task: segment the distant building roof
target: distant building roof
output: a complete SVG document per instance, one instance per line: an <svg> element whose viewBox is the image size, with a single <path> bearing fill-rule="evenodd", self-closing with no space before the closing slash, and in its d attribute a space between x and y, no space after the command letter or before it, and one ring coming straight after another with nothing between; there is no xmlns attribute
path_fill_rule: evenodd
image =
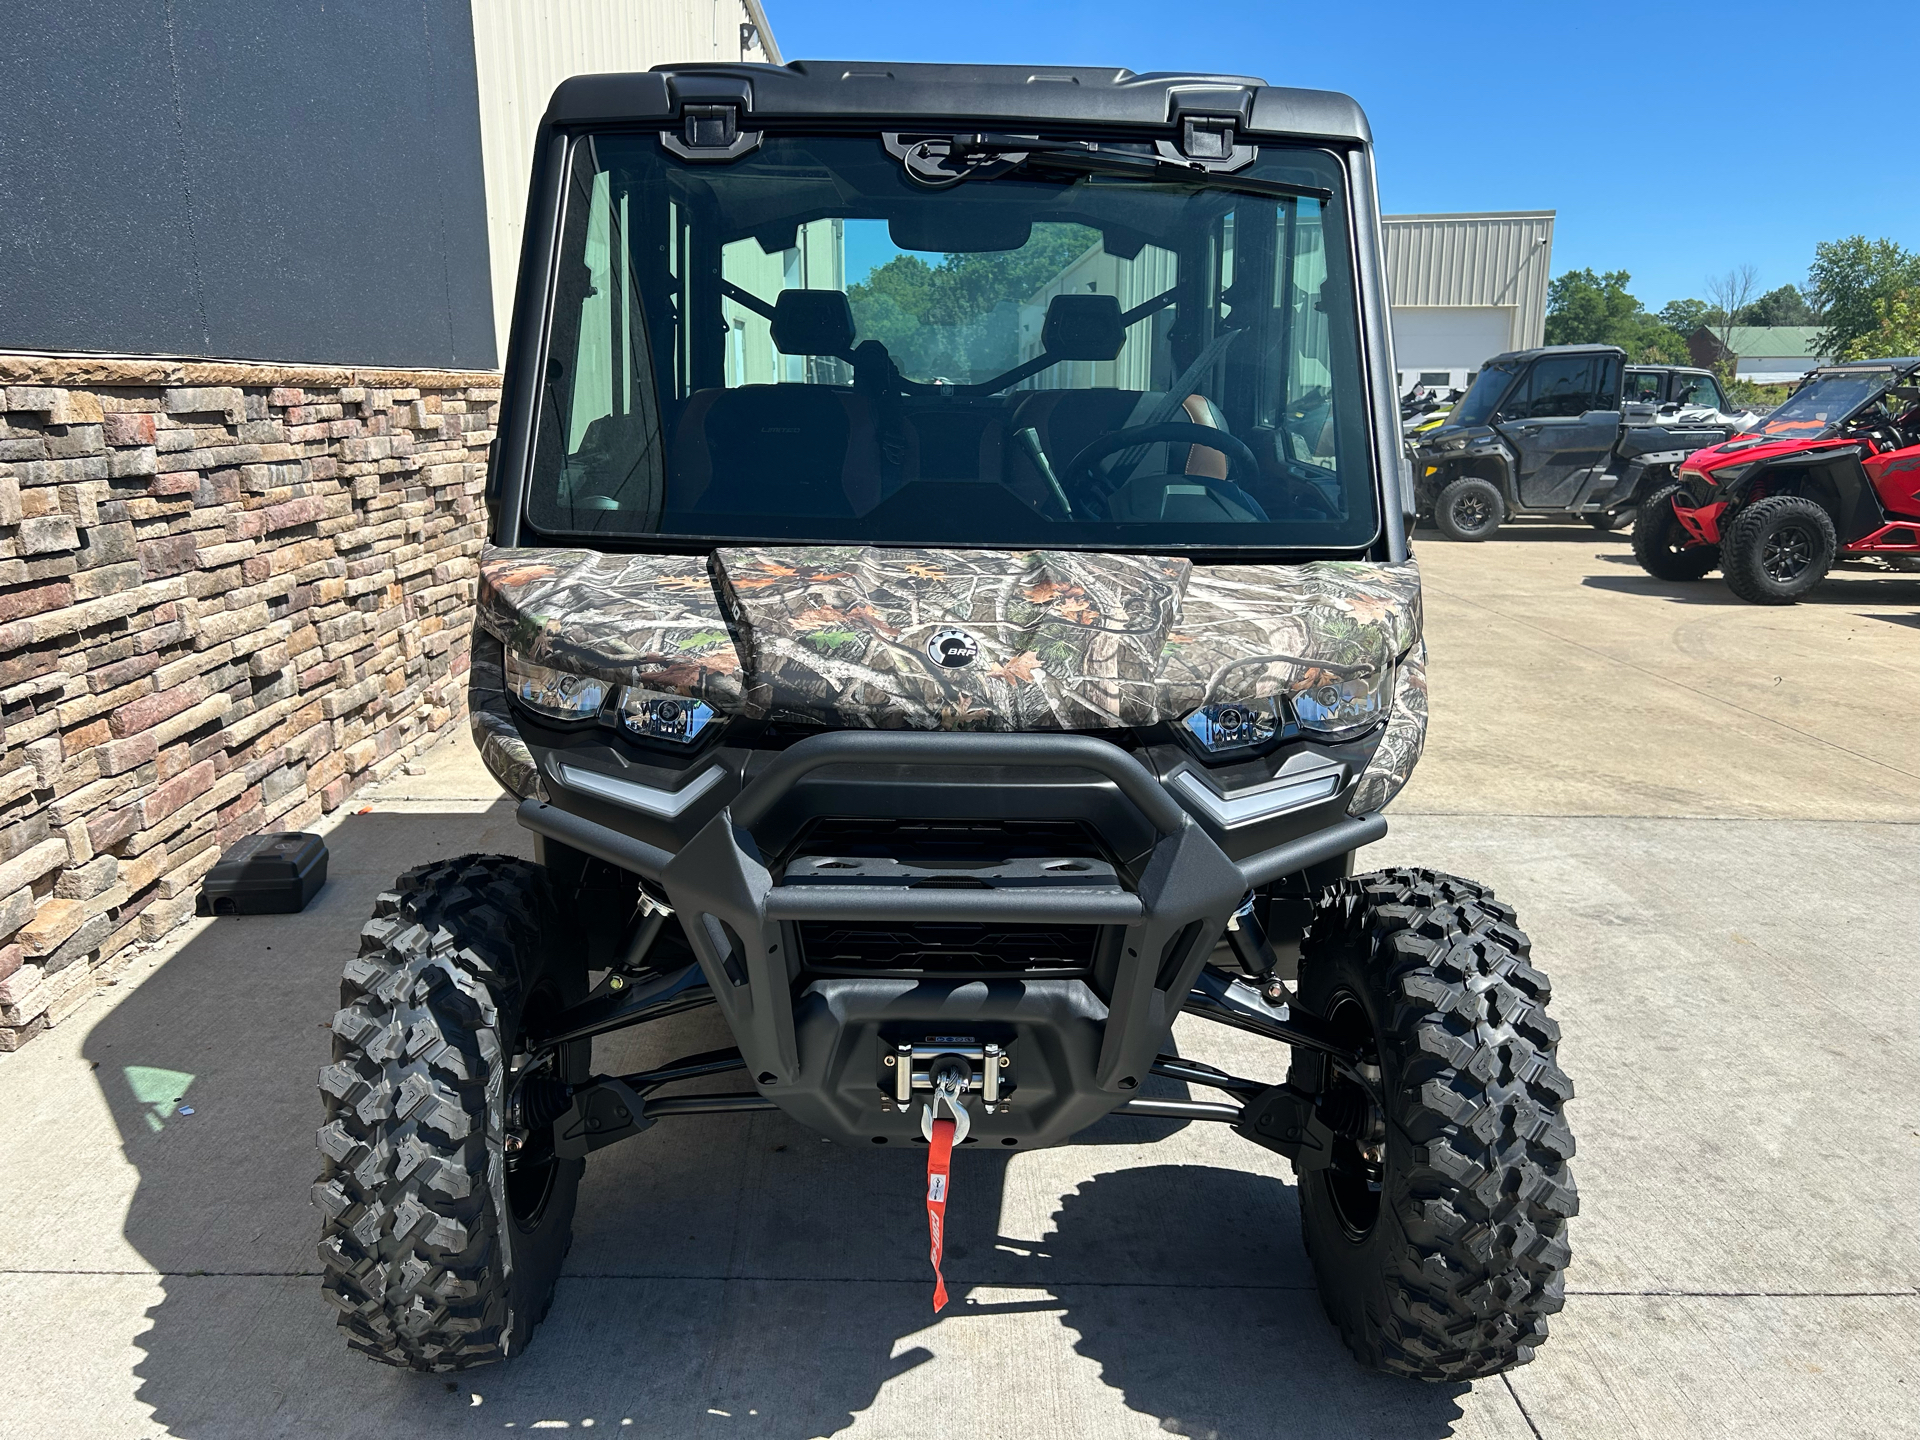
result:
<svg viewBox="0 0 1920 1440"><path fill-rule="evenodd" d="M1823 358L1815 346L1826 326L1733 326L1727 336L1725 347L1737 356L1795 357L1812 359ZM1721 345L1721 331L1709 324L1694 333L1708 337L1716 350Z"/></svg>

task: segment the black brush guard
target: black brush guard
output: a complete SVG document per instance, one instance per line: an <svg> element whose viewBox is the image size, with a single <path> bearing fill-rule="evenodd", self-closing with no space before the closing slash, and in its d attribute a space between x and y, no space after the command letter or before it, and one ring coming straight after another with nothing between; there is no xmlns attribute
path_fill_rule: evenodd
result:
<svg viewBox="0 0 1920 1440"><path fill-rule="evenodd" d="M537 833L642 876L666 891L760 1095L811 1128L837 1138L903 1142L919 1138L919 1102L898 1103L883 1065L902 1046L932 1041L998 1044L1010 1067L1002 1100L990 1116L975 1106L972 1140L1025 1146L1058 1142L1127 1103L1149 1073L1229 919L1252 888L1350 851L1385 833L1379 816L1350 819L1235 863L1141 764L1112 744L1088 736L841 732L804 739L782 753L676 855L538 801L520 805L519 821ZM1134 865L1131 886L1065 884L1040 888L915 888L854 884L781 884L756 841L798 784L823 767L848 765L1042 772L1092 771L1137 810L1155 838ZM818 921L861 923L1004 923L1102 927L1100 978L994 976L962 979L804 974L799 965L798 925ZM981 811L991 815L1001 786L981 787Z"/></svg>

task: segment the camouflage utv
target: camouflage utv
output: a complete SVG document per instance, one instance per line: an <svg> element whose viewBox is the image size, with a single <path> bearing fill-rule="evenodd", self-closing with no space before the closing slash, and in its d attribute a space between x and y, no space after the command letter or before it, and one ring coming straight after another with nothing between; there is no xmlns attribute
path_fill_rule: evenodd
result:
<svg viewBox="0 0 1920 1440"><path fill-rule="evenodd" d="M1528 1360L1560 1304L1574 1191L1549 993L1511 910L1482 885L1421 869L1351 873L1419 756L1427 719L1424 661L1367 122L1349 99L1233 77L804 63L691 66L567 81L541 124L490 493L471 668L472 729L539 859L475 855L411 870L381 899L346 975L324 1090L324 1286L354 1347L395 1366L457 1370L517 1353L549 1306L587 1155L666 1119L774 1109L835 1142L925 1147L933 1257L955 1148L1056 1146L1109 1114L1221 1123L1293 1162L1306 1246L1328 1311L1363 1362L1401 1375L1460 1381ZM593 1037L713 1005L738 1046L627 1075L593 1072ZM1181 1012L1278 1042L1269 1074L1246 1079L1172 1053Z"/></svg>

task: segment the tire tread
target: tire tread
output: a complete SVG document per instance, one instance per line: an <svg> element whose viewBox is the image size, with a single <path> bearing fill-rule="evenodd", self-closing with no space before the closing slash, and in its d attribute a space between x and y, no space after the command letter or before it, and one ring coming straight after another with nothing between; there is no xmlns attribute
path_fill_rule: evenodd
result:
<svg viewBox="0 0 1920 1440"><path fill-rule="evenodd" d="M518 956L541 954L543 924L551 926L554 910L543 870L502 856L470 855L409 870L381 897L361 934L361 952L343 971L340 1008L333 1021L333 1057L319 1078L326 1117L317 1135L324 1164L311 1196L322 1213L322 1287L352 1348L389 1365L428 1371L456 1370L505 1358L539 1317L514 1316L508 1296L511 1255L503 1236L504 1188L488 1157L499 1154L504 1017L517 1017L522 996ZM551 1276L539 1312L551 1302Z"/></svg>
<svg viewBox="0 0 1920 1440"><path fill-rule="evenodd" d="M1574 1087L1557 1063L1558 1027L1545 1012L1552 988L1529 958L1530 945L1512 910L1483 885L1431 870L1399 868L1335 882L1322 899L1306 946L1307 963L1339 946L1363 949L1388 1021L1382 1043L1402 1061L1388 1070L1390 1123L1408 1142L1412 1163L1389 1181L1381 1222L1391 1209L1406 1242L1392 1252L1385 1284L1387 1314L1362 1318L1351 1297L1328 1293L1329 1278L1314 1258L1329 1310L1361 1360L1391 1373L1431 1380L1470 1380L1527 1362L1548 1333L1547 1317L1563 1306L1567 1221L1579 1208L1569 1164L1576 1147L1561 1112Z"/></svg>
<svg viewBox="0 0 1920 1440"><path fill-rule="evenodd" d="M1680 524L1671 511L1674 499L1685 492L1680 484L1668 484L1653 491L1638 508L1631 536L1631 543L1636 560L1648 574L1665 581L1693 581L1702 579L1722 563L1721 546L1701 545L1674 549L1669 531Z"/></svg>
<svg viewBox="0 0 1920 1440"><path fill-rule="evenodd" d="M1815 501L1799 495L1775 495L1756 501L1739 510L1726 530L1722 567L1727 586L1737 597L1751 604L1790 605L1823 581L1838 550L1833 521L1824 508ZM1827 564L1813 581L1787 593L1776 589L1762 567L1759 530L1778 515L1799 512L1822 533L1828 554Z"/></svg>

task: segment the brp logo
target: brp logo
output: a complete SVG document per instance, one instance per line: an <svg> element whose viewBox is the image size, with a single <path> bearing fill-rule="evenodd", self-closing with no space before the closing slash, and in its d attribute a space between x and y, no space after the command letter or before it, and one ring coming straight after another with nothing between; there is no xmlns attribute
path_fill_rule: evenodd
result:
<svg viewBox="0 0 1920 1440"><path fill-rule="evenodd" d="M929 657L942 668L957 669L972 665L978 657L979 651L978 643L973 636L961 629L945 629L933 635L926 646Z"/></svg>

